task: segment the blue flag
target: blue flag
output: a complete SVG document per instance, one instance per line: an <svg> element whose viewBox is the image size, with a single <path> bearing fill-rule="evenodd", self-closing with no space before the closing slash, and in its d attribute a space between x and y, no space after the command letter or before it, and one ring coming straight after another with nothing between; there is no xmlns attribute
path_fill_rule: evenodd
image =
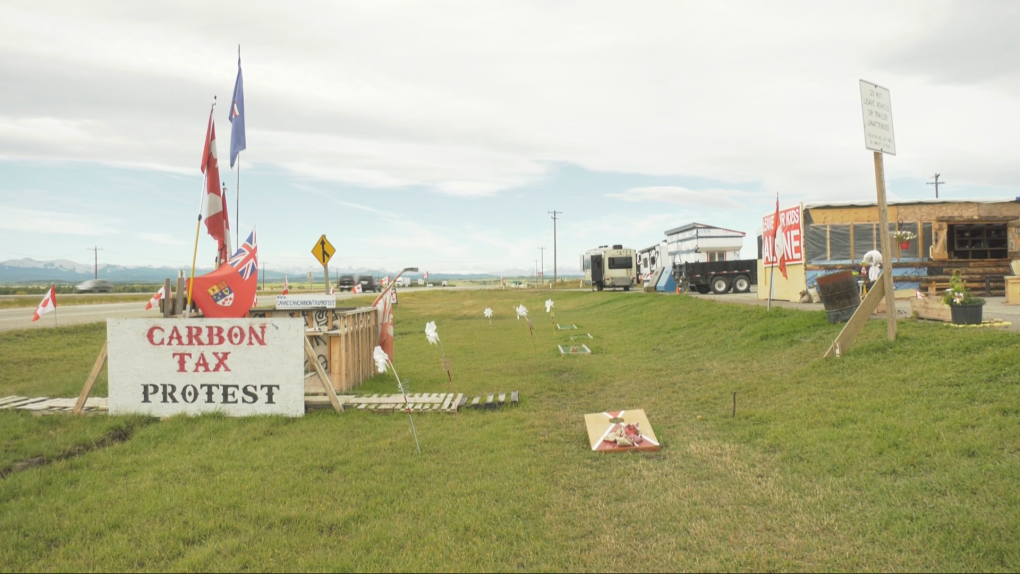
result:
<svg viewBox="0 0 1020 574"><path fill-rule="evenodd" d="M230 153L230 167L233 168L239 152L246 149L245 122L243 91L243 85L240 56L238 62L238 74L236 79L229 119L232 124L231 132Z"/></svg>

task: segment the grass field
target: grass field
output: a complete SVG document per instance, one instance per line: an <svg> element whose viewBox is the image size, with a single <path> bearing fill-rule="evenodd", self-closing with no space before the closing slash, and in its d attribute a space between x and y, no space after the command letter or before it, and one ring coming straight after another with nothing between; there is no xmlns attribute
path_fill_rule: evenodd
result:
<svg viewBox="0 0 1020 574"><path fill-rule="evenodd" d="M448 390L437 347L426 344L423 324L435 319L460 392L522 391L518 409L415 417L424 455L416 455L406 416L316 411L301 419L199 417L167 420L47 417L0 411L1 469L39 455L52 463L7 474L0 482L0 570L472 570L861 570L1016 571L1020 566L1020 399L1018 393L1020 338L1013 334L904 321L896 344L885 341L885 321L869 324L850 353L838 360L820 359L840 327L828 325L824 313L727 305L686 297L584 292L555 293L557 321L577 324L581 330L554 332L542 306L548 291L435 291L402 293L397 313L396 365L416 393ZM0 334L0 394L76 395L105 336L103 325ZM597 455L589 450L582 414L643 407L663 447L658 453ZM593 356L560 357L554 343L591 331ZM522 302L531 310L539 342L533 347L525 322L514 319L512 306ZM378 375L359 389L367 393L395 393L393 375ZM481 311L487 306L496 311L491 330ZM736 417L731 417L733 391L739 393Z"/></svg>

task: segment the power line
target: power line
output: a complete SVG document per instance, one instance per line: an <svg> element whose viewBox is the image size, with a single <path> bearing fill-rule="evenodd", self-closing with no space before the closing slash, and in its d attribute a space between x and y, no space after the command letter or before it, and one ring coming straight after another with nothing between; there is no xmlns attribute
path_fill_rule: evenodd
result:
<svg viewBox="0 0 1020 574"><path fill-rule="evenodd" d="M934 176L934 182L925 182L929 185L935 185L935 199L939 198L939 192L938 194L939 185L944 185L948 182L943 181L939 181L940 174L936 173Z"/></svg>
<svg viewBox="0 0 1020 574"><path fill-rule="evenodd" d="M551 214L554 225L554 287L558 282L558 278L557 274L558 272L557 249L557 235L556 226L557 216L564 212L552 211L547 213Z"/></svg>
<svg viewBox="0 0 1020 574"><path fill-rule="evenodd" d="M542 246L543 247L539 247L539 248L541 255L541 269L540 278L541 276L544 280L544 249L546 249L546 247Z"/></svg>

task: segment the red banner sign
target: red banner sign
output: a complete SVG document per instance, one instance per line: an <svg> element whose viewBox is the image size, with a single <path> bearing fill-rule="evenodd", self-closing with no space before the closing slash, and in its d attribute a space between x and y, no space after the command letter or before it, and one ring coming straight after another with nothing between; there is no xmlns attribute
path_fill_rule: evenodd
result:
<svg viewBox="0 0 1020 574"><path fill-rule="evenodd" d="M779 242L781 246L785 243L784 247L786 263L791 264L803 263L802 219L801 214L801 205L779 211L779 226L782 236ZM773 232L775 213L773 212L763 217L762 248L762 257L766 267L777 265L778 260L773 242Z"/></svg>

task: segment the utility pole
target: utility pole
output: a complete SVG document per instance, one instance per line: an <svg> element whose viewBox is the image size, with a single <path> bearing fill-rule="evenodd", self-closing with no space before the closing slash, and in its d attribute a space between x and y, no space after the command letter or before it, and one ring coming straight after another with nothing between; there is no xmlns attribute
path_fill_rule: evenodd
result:
<svg viewBox="0 0 1020 574"><path fill-rule="evenodd" d="M544 250L546 247L542 246L544 247L539 247L539 248L541 255L541 271L540 276L544 282Z"/></svg>
<svg viewBox="0 0 1020 574"><path fill-rule="evenodd" d="M88 248L85 250L90 250L94 251L94 279L98 279L98 250L103 250L103 248L99 248L96 246L92 248Z"/></svg>
<svg viewBox="0 0 1020 574"><path fill-rule="evenodd" d="M557 274L558 270L557 251L556 226L557 216L564 212L552 211L547 213L551 214L554 224L554 288L558 281L558 277Z"/></svg>
<svg viewBox="0 0 1020 574"><path fill-rule="evenodd" d="M262 271L262 289L264 292L265 288L265 277L266 271L265 262L263 261L259 263L261 263Z"/></svg>
<svg viewBox="0 0 1020 574"><path fill-rule="evenodd" d="M938 190L940 184L943 185L948 182L943 181L939 181L940 174L936 173L934 176L934 182L925 182L929 185L935 185L935 199L939 198Z"/></svg>

